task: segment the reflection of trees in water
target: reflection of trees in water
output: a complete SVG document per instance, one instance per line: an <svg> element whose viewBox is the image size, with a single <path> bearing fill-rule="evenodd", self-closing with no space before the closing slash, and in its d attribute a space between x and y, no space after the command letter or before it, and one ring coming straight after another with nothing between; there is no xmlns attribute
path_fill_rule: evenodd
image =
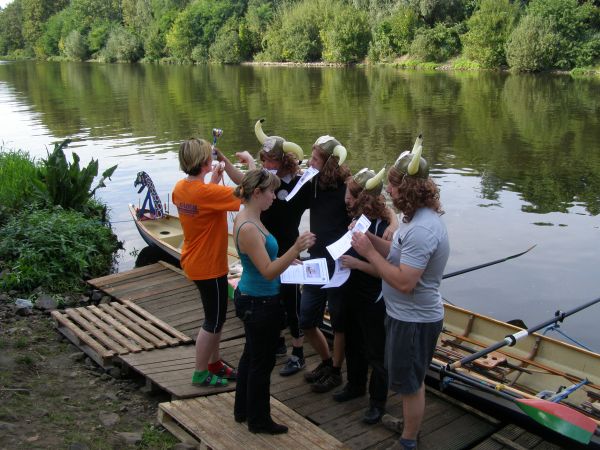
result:
<svg viewBox="0 0 600 450"><path fill-rule="evenodd" d="M179 66L34 62L0 65L0 80L27 96L27 101L55 136L92 134L100 138L130 135L138 139L145 137L170 145L192 135L207 137L214 126L225 130L220 142L226 151L245 149L255 153L259 147L252 129L256 119L266 117L265 132L280 135L301 145L307 155L316 137L323 134L334 134L349 150L348 162L354 170L367 166L375 169L385 164L389 167L401 151L410 148L418 131L425 134L425 156L436 170L455 169L481 176L481 197L496 202L502 189L516 190L529 205L522 210L536 212L565 211L574 204L581 204L591 214L600 214L600 150L600 98L596 95L600 81L548 75L511 75L503 73L435 73L402 71L391 68L305 68L246 66Z"/></svg>

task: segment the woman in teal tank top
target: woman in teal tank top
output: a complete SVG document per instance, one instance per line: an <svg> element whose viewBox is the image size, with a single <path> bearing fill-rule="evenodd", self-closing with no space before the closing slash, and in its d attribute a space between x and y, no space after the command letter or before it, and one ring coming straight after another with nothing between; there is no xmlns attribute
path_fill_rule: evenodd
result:
<svg viewBox="0 0 600 450"><path fill-rule="evenodd" d="M274 191L278 188L280 181L276 176L263 169L247 171L234 194L243 200L244 208L236 217L233 230L243 269L242 276L234 296L236 314L244 323L246 341L238 367L234 412L235 420L239 422L247 421L249 431L256 433L278 434L287 432L288 428L284 425L275 423L270 416L270 375L275 363L275 354L278 341L280 326L284 318L284 310L279 297L279 275L296 260L300 252L314 245L315 237L310 231L301 234L287 252L277 259L278 246L276 240L267 230L260 219L261 212L270 207L275 197Z"/></svg>

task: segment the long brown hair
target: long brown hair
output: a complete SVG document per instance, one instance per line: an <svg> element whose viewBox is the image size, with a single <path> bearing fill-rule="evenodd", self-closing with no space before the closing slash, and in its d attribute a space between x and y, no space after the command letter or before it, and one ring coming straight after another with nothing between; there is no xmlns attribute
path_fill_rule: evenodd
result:
<svg viewBox="0 0 600 450"><path fill-rule="evenodd" d="M351 217L357 217L363 214L371 219L375 219L390 220L390 219L383 195L374 195L365 189L362 188L352 177L348 177L346 184L350 194L356 199L353 205L347 209Z"/></svg>
<svg viewBox="0 0 600 450"><path fill-rule="evenodd" d="M397 188L397 196L392 198L394 206L398 211L403 213L402 221L406 223L410 222L418 209L423 207L430 208L439 214L443 212L441 206L439 193L439 189L431 178L421 178L408 176L400 172L394 166L389 170L388 177L388 182Z"/></svg>
<svg viewBox="0 0 600 450"><path fill-rule="evenodd" d="M312 151L316 151L319 156L324 162L323 167L319 173L318 178L319 188L322 190L335 189L341 184L343 184L348 177L351 176L350 170L344 165L340 166L338 157L323 151L321 147L315 144L312 148Z"/></svg>
<svg viewBox="0 0 600 450"><path fill-rule="evenodd" d="M259 151L259 158L263 164L265 160L272 160L281 161L281 165L279 171L282 177L288 175L294 176L300 171L299 164L294 154L281 152L278 156L274 157L268 153L263 150Z"/></svg>

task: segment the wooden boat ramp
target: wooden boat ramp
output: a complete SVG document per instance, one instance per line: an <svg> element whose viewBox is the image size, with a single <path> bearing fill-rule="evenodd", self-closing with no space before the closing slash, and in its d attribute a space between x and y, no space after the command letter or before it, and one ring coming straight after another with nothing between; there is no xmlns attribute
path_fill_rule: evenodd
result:
<svg viewBox="0 0 600 450"><path fill-rule="evenodd" d="M270 436L249 433L245 425L236 423L232 415L235 383L220 389L194 387L190 382L195 357L193 342L204 316L195 286L176 268L163 262L92 280L87 283L110 296L112 301L102 305L68 309L54 315L58 330L105 368L118 364L122 369L142 376L148 386L168 392L173 401L160 404L158 414L160 423L179 439L201 448L224 449L322 449L348 448L355 449L386 449L398 441L399 435L380 424L368 426L360 421L369 399L362 397L343 403L336 403L330 394L314 394L300 374L284 378L277 374L287 358L278 358L271 380L271 401L273 418L291 427L288 435ZM428 387L426 411L419 442L419 449L474 449L489 450L512 449L556 449L563 448L509 423L504 423L435 390ZM221 347L223 359L236 365L244 346L243 326L229 307ZM401 418L401 401L397 395L390 394L387 409L390 414ZM318 356L306 345L307 367L318 364Z"/></svg>

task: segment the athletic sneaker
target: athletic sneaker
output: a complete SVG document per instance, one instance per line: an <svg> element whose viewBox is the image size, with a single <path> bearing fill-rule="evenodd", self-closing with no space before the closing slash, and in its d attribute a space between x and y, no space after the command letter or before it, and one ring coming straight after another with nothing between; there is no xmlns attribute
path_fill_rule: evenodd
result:
<svg viewBox="0 0 600 450"><path fill-rule="evenodd" d="M327 364L322 361L316 368L309 372L304 374L305 380L309 383L313 383L321 379L325 375L331 372L332 368L331 363Z"/></svg>
<svg viewBox="0 0 600 450"><path fill-rule="evenodd" d="M294 374L298 372L305 367L305 360L294 355L291 355L284 366L282 368L279 373L282 376L288 376Z"/></svg>
<svg viewBox="0 0 600 450"><path fill-rule="evenodd" d="M318 393L324 393L330 391L336 387L340 386L342 383L342 374L334 374L331 370L320 379L311 385L311 391Z"/></svg>

